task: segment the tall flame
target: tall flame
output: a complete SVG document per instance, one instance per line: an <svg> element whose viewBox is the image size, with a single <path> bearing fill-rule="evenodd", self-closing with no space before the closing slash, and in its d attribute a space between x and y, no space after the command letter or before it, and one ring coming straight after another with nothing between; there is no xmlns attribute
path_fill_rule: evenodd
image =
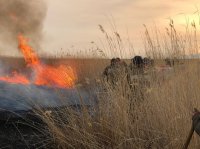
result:
<svg viewBox="0 0 200 149"><path fill-rule="evenodd" d="M28 68L29 66L34 72L34 77L32 81L31 82L28 78L21 74L19 74L16 72L15 71L11 77L0 77L0 81L4 81L17 84L17 83L22 84L29 84L31 83L36 85L61 87L62 88L70 88L74 86L75 84L76 78L77 80L76 74L72 68L68 66L61 65L57 67L51 66L46 65L41 63L39 58L32 48L28 45L28 40L24 37L21 35L18 36L19 45L19 49L21 50Z"/></svg>
<svg viewBox="0 0 200 149"><path fill-rule="evenodd" d="M18 36L19 48L24 56L25 61L28 67L29 66L35 66L33 65L37 66L40 65L40 61L37 55L33 50L28 44L27 42L29 41L24 37L21 35Z"/></svg>

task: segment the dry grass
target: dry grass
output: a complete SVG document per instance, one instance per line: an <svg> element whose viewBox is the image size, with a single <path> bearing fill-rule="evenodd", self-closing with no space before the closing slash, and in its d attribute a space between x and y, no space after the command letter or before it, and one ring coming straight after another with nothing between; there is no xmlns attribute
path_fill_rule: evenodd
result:
<svg viewBox="0 0 200 149"><path fill-rule="evenodd" d="M92 111L83 105L82 112L78 113L74 110L69 108L65 108L52 115L50 115L40 112L41 116L46 124L54 142L58 148L131 148L135 149L144 148L148 149L155 148L181 148L190 130L192 113L194 107L200 108L200 69L198 60L194 60L186 61L185 59L184 64L175 66L172 72L159 73L154 77L151 78L151 86L148 90L144 92L142 98L140 94L136 94L127 87L127 83L124 82L115 89L106 85L107 90L106 94L101 93L99 97L99 102L97 106L93 107ZM176 57L183 58L187 52L185 51L189 43L182 43L183 39L178 34L175 29L172 20L170 23L170 31L168 30L167 34L168 38L159 38L155 39L151 37L146 27L145 30L145 39L146 37L145 47L151 51L146 53L156 59L162 59L167 56L172 58ZM122 41L117 31L115 34L116 41L110 40L111 38L105 31L101 25L101 30L106 36L109 47L108 48L118 47L122 50ZM199 138L195 133L191 143L190 148L200 148ZM93 64L94 72L98 69L98 65ZM90 73L88 77L95 74ZM102 82L105 86L106 82ZM159 49L157 45L159 42ZM161 46L162 42L164 47Z"/></svg>
<svg viewBox="0 0 200 149"><path fill-rule="evenodd" d="M48 126L49 130L53 137L53 139L59 148L181 148L185 140L190 129L192 112L194 107L199 107L200 103L199 73L200 69L198 68L199 62L194 61L187 64L176 66L172 75L167 77L167 80L162 81L162 83L157 83L153 84L151 90L144 94L143 101L140 96L134 98L127 95L131 95L130 90L125 90L121 86L113 91L110 87L107 94L100 97L98 106L93 109L93 114L84 106L81 114L73 110L68 108L60 110L56 115L41 115ZM193 148L199 148L200 146L199 139L195 134L190 147ZM129 105L134 104L133 107ZM161 81L160 79L155 82Z"/></svg>

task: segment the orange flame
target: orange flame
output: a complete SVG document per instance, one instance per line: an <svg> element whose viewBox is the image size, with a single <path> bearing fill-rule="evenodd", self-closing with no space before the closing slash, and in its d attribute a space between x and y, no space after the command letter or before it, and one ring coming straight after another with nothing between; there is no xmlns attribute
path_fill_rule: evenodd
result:
<svg viewBox="0 0 200 149"><path fill-rule="evenodd" d="M24 37L21 35L19 35L18 38L19 44L19 48L21 51L24 57L27 67L31 67L31 68L35 73L35 75L32 83L36 85L54 86L64 88L69 88L74 87L76 79L77 79L76 74L72 68L68 66L61 65L58 67L49 66L41 63L37 55L34 51L28 44L28 40ZM31 81L24 76L15 72L12 77L0 77L0 81L5 81L10 83L29 84Z"/></svg>
<svg viewBox="0 0 200 149"><path fill-rule="evenodd" d="M0 81L2 81L15 84L28 84L31 82L26 78L27 77L21 74L18 74L15 70L12 74L12 76L0 77Z"/></svg>
<svg viewBox="0 0 200 149"><path fill-rule="evenodd" d="M45 65L38 68L37 69L37 74L35 80L35 84L38 85L46 85L48 86L57 85L55 86L63 88L68 87L73 87L74 85L74 80L76 80L76 78L73 71L71 67L67 67L63 65L62 65L57 68L50 66L45 66Z"/></svg>
<svg viewBox="0 0 200 149"><path fill-rule="evenodd" d="M27 44L28 40L21 35L19 35L18 38L19 44L19 48L24 56L25 61L27 64L27 66L32 66L36 65L35 66L40 64L39 58L38 57L31 47Z"/></svg>

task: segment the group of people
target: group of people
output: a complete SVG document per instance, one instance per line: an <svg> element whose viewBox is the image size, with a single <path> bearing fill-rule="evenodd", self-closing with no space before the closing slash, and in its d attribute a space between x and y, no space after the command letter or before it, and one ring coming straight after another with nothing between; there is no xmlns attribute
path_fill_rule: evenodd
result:
<svg viewBox="0 0 200 149"><path fill-rule="evenodd" d="M152 59L148 58L143 58L140 56L134 56L136 57L132 58L130 64L128 64L123 60L119 58L115 58L111 59L110 65L106 67L103 73L104 82L106 88L105 89L109 91L111 91L109 90L115 91L130 101L130 109L134 108L136 104L141 104L143 100L144 101L146 96L151 87L151 72L153 69L154 62Z"/></svg>
<svg viewBox="0 0 200 149"><path fill-rule="evenodd" d="M115 58L111 59L110 65L106 67L103 73L103 76L104 80L114 88L117 86L121 86L121 82L128 84L128 85L134 92L132 93L139 95L139 98L143 98L142 96L144 95L141 86L149 87L150 85L147 76L152 77L151 73L152 71L156 71L154 65L154 60L146 57L144 59L140 56L135 56L135 57L131 59L131 63L128 65L125 61L120 59L121 58ZM200 135L200 111L196 112L195 113L192 119L193 119L193 129L198 133L196 134ZM175 64L175 63L179 63L178 59L172 59L166 58L165 61L165 67L168 67L172 69Z"/></svg>
<svg viewBox="0 0 200 149"><path fill-rule="evenodd" d="M151 69L152 67L153 69L154 62L152 59L148 58L147 57L143 58L140 56L135 56L135 57L131 59L131 63L128 66L127 63L119 58L115 58L111 59L111 61L110 65L106 67L103 73L104 79L104 80L110 84L114 87L120 85L120 83L124 82L128 84L131 88L138 84L138 81L143 81L143 84L147 75Z"/></svg>

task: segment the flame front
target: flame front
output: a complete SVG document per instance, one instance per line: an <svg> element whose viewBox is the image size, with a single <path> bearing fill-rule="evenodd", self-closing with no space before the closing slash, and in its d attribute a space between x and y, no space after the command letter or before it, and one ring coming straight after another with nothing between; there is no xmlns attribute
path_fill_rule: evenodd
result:
<svg viewBox="0 0 200 149"><path fill-rule="evenodd" d="M1 77L0 76L0 81L4 81L9 83L20 84L30 84L30 82L27 77L21 74L19 74L15 71L11 73L13 74L11 76Z"/></svg>
<svg viewBox="0 0 200 149"><path fill-rule="evenodd" d="M28 44L28 40L24 37L21 35L19 35L18 38L19 44L19 48L21 51L24 57L24 58L28 68L29 67L33 70L34 74L34 77L32 81L29 80L26 76L19 74L16 72L15 71L11 77L0 77L0 81L3 81L11 83L20 84L30 84L30 83L41 86L51 86L63 88L69 88L74 87L75 83L75 82L77 79L76 74L72 68L68 66L61 65L57 67L51 66L46 65L41 63L40 60L37 55L34 51Z"/></svg>
<svg viewBox="0 0 200 149"><path fill-rule="evenodd" d="M74 85L74 80L76 80L76 78L73 71L71 67L67 67L63 65L62 65L57 68L50 66L44 66L44 65L37 68L37 74L35 80L35 84L38 85L45 85L49 86L56 85L58 87L63 87L61 88L68 87L73 87Z"/></svg>

